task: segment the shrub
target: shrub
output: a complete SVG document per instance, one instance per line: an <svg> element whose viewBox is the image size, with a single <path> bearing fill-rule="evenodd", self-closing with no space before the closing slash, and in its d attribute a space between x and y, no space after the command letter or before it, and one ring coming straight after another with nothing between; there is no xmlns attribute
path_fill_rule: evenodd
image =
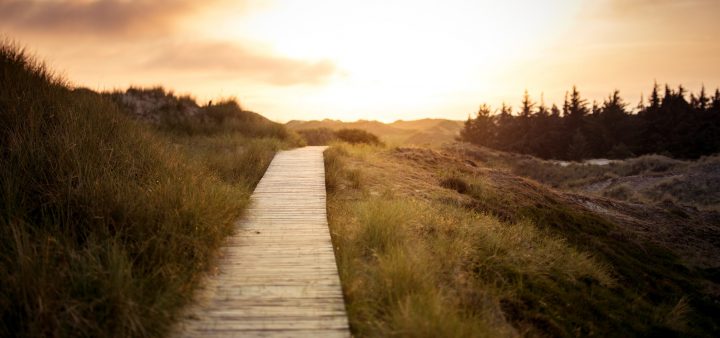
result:
<svg viewBox="0 0 720 338"><path fill-rule="evenodd" d="M452 176L454 177L450 177L443 179L440 183L440 185L445 188L454 190L460 193L464 193L468 191L469 187L466 181L461 178Z"/></svg>
<svg viewBox="0 0 720 338"><path fill-rule="evenodd" d="M357 144L361 143L375 145L380 145L381 143L379 139L376 135L360 129L353 129L350 128L346 129L341 129L335 132L335 136L339 139L346 142L353 144Z"/></svg>
<svg viewBox="0 0 720 338"><path fill-rule="evenodd" d="M320 145L327 145L333 141L337 138L334 131L328 128L315 128L313 129L308 129L298 130L297 132L305 141L307 145L315 146Z"/></svg>

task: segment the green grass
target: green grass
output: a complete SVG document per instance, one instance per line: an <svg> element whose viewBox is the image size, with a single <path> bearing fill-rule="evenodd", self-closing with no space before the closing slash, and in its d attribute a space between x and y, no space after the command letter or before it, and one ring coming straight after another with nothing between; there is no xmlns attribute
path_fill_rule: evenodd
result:
<svg viewBox="0 0 720 338"><path fill-rule="evenodd" d="M634 240L607 220L573 207L542 186L505 174L496 177L458 165L466 161L422 159L417 162L402 162L389 151L377 149L374 154L343 144L326 150L326 178L329 183L329 219L352 330L358 336L415 336L419 337L510 336L708 336L720 330L714 320L719 308L703 291L705 281L697 273L689 270L668 250ZM429 183L419 195L417 185L409 189L403 186L421 172L432 173L437 180L435 188ZM361 172L359 185L349 183L352 171ZM380 183L373 176L387 174ZM426 167L424 163L436 163L436 167Z"/></svg>
<svg viewBox="0 0 720 338"><path fill-rule="evenodd" d="M277 132L251 133L252 123L243 126L242 133L219 123L211 133L206 126L197 126L198 133L173 130L166 125L150 127L133 120L111 98L86 90L70 90L67 84L10 42L0 45L0 254L0 336L91 336L124 337L161 336L167 333L179 308L188 302L198 281L209 266L223 239L232 232L232 225L246 204L252 189L277 149L288 145Z"/></svg>

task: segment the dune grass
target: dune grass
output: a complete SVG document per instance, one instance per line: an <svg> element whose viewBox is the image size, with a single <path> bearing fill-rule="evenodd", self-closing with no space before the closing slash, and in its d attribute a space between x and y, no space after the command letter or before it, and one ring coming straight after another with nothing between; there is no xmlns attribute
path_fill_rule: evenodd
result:
<svg viewBox="0 0 720 338"><path fill-rule="evenodd" d="M455 151L489 167L508 170L517 175L529 178L549 186L557 188L595 194L620 200L651 205L665 205L669 202L676 205L688 206L703 210L720 211L720 182L717 168L720 164L720 155L706 156L696 160L679 160L660 155L647 155L615 162L601 166L571 162L566 166L525 155L502 152L480 147L456 146Z"/></svg>
<svg viewBox="0 0 720 338"><path fill-rule="evenodd" d="M247 202L252 189L277 149L288 144L273 135L263 138L223 127L223 133L203 133L202 137L180 133L162 132L133 120L110 98L87 90L72 91L66 83L15 45L5 42L0 48L0 336L51 336L126 337L161 336L167 332L178 309L188 301L196 284Z"/></svg>
<svg viewBox="0 0 720 338"><path fill-rule="evenodd" d="M357 336L463 337L542 336L702 336L718 330L711 320L716 310L700 292L703 285L697 275L687 271L669 251L630 241L611 223L565 204L539 186L520 180L491 179L477 171L458 166L464 161L427 161L436 165L428 168L419 162L402 162L389 150L374 148L374 152L344 144L336 144L326 151L326 179L329 189L329 220L352 329ZM409 187L418 174L426 174L438 181Z"/></svg>
<svg viewBox="0 0 720 338"><path fill-rule="evenodd" d="M345 142L353 144L365 144L377 146L383 145L378 136L374 134L361 129L351 128L344 128L336 130L333 130L329 128L316 128L312 129L303 129L297 130L298 135L309 145L327 145L336 142Z"/></svg>

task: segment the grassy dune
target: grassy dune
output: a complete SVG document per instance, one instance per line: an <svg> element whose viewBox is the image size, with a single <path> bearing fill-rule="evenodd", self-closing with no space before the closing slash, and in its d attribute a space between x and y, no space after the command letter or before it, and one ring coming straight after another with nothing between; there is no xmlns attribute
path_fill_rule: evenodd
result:
<svg viewBox="0 0 720 338"><path fill-rule="evenodd" d="M561 193L509 174L487 168L487 163L474 162L466 157L424 149L395 149L337 144L326 151L326 165L329 194L329 219L352 328L357 336L470 337L557 336L704 336L717 334L720 329L714 319L719 312L717 301L706 289L711 281L685 265L669 250L640 240L600 215L583 208Z"/></svg>
<svg viewBox="0 0 720 338"><path fill-rule="evenodd" d="M355 122L346 122L325 119L320 121L300 121L296 120L290 121L285 125L290 129L296 131L305 137L309 136L309 143L315 142L324 144L334 137L325 136L334 131L345 129L359 129L378 136L381 142L392 145L410 145L430 147L437 147L445 143L452 142L459 136L460 131L463 127L465 121L460 121L441 119L424 119L409 121L400 120L390 123L384 123L376 121L359 120Z"/></svg>
<svg viewBox="0 0 720 338"><path fill-rule="evenodd" d="M492 150L487 148L464 145L452 145L450 150L462 156L482 161L490 167L508 170L517 175L529 178L552 187L597 195L635 203L684 206L709 211L720 211L720 155L706 156L694 161L674 159L659 155L646 155L635 158L618 161L602 166L572 162L565 166L526 155L522 155Z"/></svg>
<svg viewBox="0 0 720 338"><path fill-rule="evenodd" d="M188 301L199 278L208 267L224 237L232 232L232 224L247 203L250 194L276 150L291 143L281 126L238 119L231 124L219 119L150 126L135 120L109 97L86 90L72 90L65 81L10 43L2 43L0 51L0 336L113 336L121 337L160 336L166 333L178 308ZM226 104L203 116L231 116L232 104Z"/></svg>

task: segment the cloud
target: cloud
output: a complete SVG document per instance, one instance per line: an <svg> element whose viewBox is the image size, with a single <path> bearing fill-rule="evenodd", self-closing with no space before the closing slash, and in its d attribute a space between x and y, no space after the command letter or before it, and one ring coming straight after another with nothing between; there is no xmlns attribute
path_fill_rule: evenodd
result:
<svg viewBox="0 0 720 338"><path fill-rule="evenodd" d="M664 8L673 7L677 8L688 7L706 7L718 4L716 0L610 0L612 10L623 12L626 11L644 11L655 8Z"/></svg>
<svg viewBox="0 0 720 338"><path fill-rule="evenodd" d="M720 8L720 2L716 0L609 0L609 4L606 11L600 13L612 16L653 19L669 20L679 15L690 16L705 13L716 13Z"/></svg>
<svg viewBox="0 0 720 338"><path fill-rule="evenodd" d="M24 31L32 31L44 33L68 33L97 35L139 33L147 33L151 31L161 32L170 28L177 18L193 12L204 1L178 0L137 0L133 1L119 0L57 0L53 1L41 0L0 0L0 27L10 27Z"/></svg>
<svg viewBox="0 0 720 338"><path fill-rule="evenodd" d="M308 61L258 53L233 43L221 42L199 42L191 43L177 44L160 48L158 53L151 57L145 64L146 68L170 70L181 72L195 71L217 76L236 77L241 80L250 80L283 86L299 84L322 84L338 71L336 66L328 60Z"/></svg>
<svg viewBox="0 0 720 338"><path fill-rule="evenodd" d="M720 10L720 1L716 0L607 0L595 3L592 11L586 15L590 18L600 23L597 28L609 30L614 28L612 41L631 40L640 43L685 44L689 42L717 45L720 37L720 23L717 19L717 14Z"/></svg>

